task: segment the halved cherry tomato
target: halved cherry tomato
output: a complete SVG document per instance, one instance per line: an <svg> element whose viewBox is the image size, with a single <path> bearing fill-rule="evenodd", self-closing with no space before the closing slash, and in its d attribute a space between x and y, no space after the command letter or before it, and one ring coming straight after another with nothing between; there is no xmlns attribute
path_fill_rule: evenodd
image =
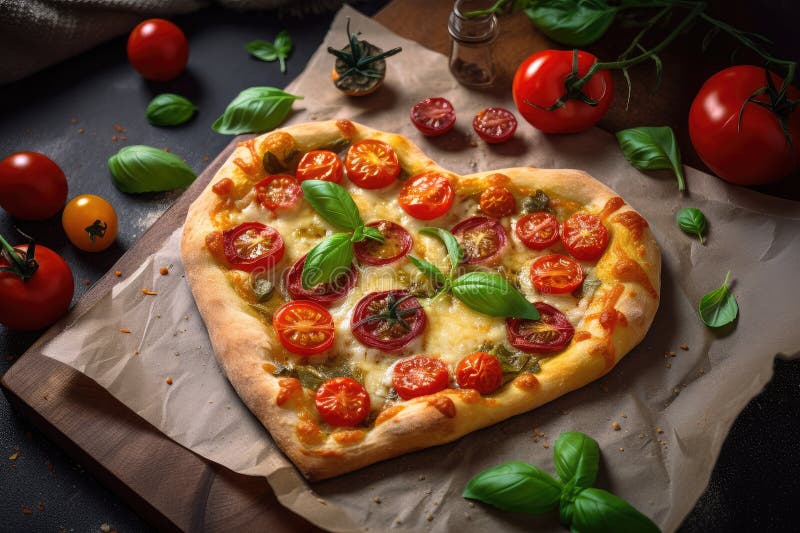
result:
<svg viewBox="0 0 800 533"><path fill-rule="evenodd" d="M345 166L348 178L357 186L367 189L378 189L392 184L399 174L401 169L397 156L392 147L385 143L377 140L367 139L355 143L348 149L345 159Z"/></svg>
<svg viewBox="0 0 800 533"><path fill-rule="evenodd" d="M394 365L392 376L392 386L399 396L404 400L435 393L447 388L449 381L449 374L446 364L440 360L422 355L418 355L399 361Z"/></svg>
<svg viewBox="0 0 800 533"><path fill-rule="evenodd" d="M495 107L489 107L476 114L473 120L473 130L486 142L492 144L505 142L512 137L517 127L517 120L512 112L503 108Z"/></svg>
<svg viewBox="0 0 800 533"><path fill-rule="evenodd" d="M324 306L328 307L344 297L355 284L358 277L358 270L354 267L339 276L330 283L321 284L310 289L305 289L302 284L302 272L306 257L305 255L296 261L292 267L288 270L285 276L285 282L286 288L290 296L296 300L309 300Z"/></svg>
<svg viewBox="0 0 800 533"><path fill-rule="evenodd" d="M540 319L535 321L526 319L514 318L507 319L506 324L507 334L510 344L517 349L530 353L551 353L561 351L571 340L574 334L574 329L566 316L554 307L542 302L534 303L540 315Z"/></svg>
<svg viewBox="0 0 800 533"><path fill-rule="evenodd" d="M267 177L255 185L254 188L258 201L265 207L270 210L287 209L294 206L302 195L302 189L294 177L287 174L276 174Z"/></svg>
<svg viewBox="0 0 800 533"><path fill-rule="evenodd" d="M378 229L384 238L383 242L378 241L368 238L354 244L354 251L359 263L364 264L378 266L394 262L406 256L412 248L413 243L411 235L400 225L388 220L380 220L369 223L365 226Z"/></svg>
<svg viewBox="0 0 800 533"><path fill-rule="evenodd" d="M558 241L560 230L559 224L555 216L550 213L543 211L537 211L523 216L516 222L515 232L518 238L529 248L536 250L542 250L552 245Z"/></svg>
<svg viewBox="0 0 800 533"><path fill-rule="evenodd" d="M499 360L495 357L485 352L475 352L462 359L457 365L456 374L456 380L461 388L468 388L477 390L481 394L488 394L494 391L500 387L502 383L502 368Z"/></svg>
<svg viewBox="0 0 800 533"><path fill-rule="evenodd" d="M364 386L351 378L345 377L337 377L324 382L317 390L315 400L316 406L321 416L329 425L336 426L351 427L357 425L366 419L370 411L370 397Z"/></svg>
<svg viewBox="0 0 800 533"><path fill-rule="evenodd" d="M101 197L89 194L74 197L66 206L62 214L62 225L68 238L73 245L84 251L97 252L107 249L116 239L118 228L118 221L116 213L112 205Z"/></svg>
<svg viewBox="0 0 800 533"><path fill-rule="evenodd" d="M572 258L559 254L551 254L535 259L531 266L530 271L532 285L540 292L554 294L567 293L572 291L582 284L584 275L581 266Z"/></svg>
<svg viewBox="0 0 800 533"><path fill-rule="evenodd" d="M129 36L127 44L127 53L129 61L134 68L146 79L159 82L168 81L178 76L184 69L188 61L189 49L188 42L182 30L170 21L155 18L143 21L133 29Z"/></svg>
<svg viewBox="0 0 800 533"><path fill-rule="evenodd" d="M284 242L278 231L273 228L258 222L247 222L222 232L222 241L225 257L232 268L248 272L258 269L271 269L284 256Z"/></svg>
<svg viewBox="0 0 800 533"><path fill-rule="evenodd" d="M311 355L325 351L333 345L335 332L333 319L330 313L323 307L313 302L303 301L291 301L280 307L273 316L273 326L282 345L290 352L300 355Z"/></svg>
<svg viewBox="0 0 800 533"><path fill-rule="evenodd" d="M608 231L603 224L600 218L595 215L587 213L575 213L563 223L561 231L561 241L568 250L575 258L585 260L592 260L600 257L608 244Z"/></svg>
<svg viewBox="0 0 800 533"><path fill-rule="evenodd" d="M479 200L479 204L482 211L489 216L495 218L500 218L511 215L516 210L516 201L514 195L507 187L500 185L492 185L485 189L481 194Z"/></svg>
<svg viewBox="0 0 800 533"><path fill-rule="evenodd" d="M453 187L448 177L435 171L424 171L409 178L400 190L398 201L403 210L411 216L421 220L430 220L445 214L452 206L455 195Z"/></svg>
<svg viewBox="0 0 800 533"><path fill-rule="evenodd" d="M430 136L437 136L446 133L452 129L455 123L456 117L454 109L451 103L446 99L438 97L424 99L416 103L411 109L410 115L412 123L423 135Z"/></svg>
<svg viewBox="0 0 800 533"><path fill-rule="evenodd" d="M369 293L356 304L353 312L351 329L354 337L364 344L387 352L400 350L423 332L427 323L427 317L416 298L403 289Z"/></svg>
<svg viewBox="0 0 800 533"><path fill-rule="evenodd" d="M65 174L57 164L46 156L37 152L16 152L0 161L0 206L8 212L12 217L27 220L43 220L55 215L64 205L67 195L68 188Z"/></svg>
<svg viewBox="0 0 800 533"><path fill-rule="evenodd" d="M451 232L458 241L465 253L461 263L468 264L489 263L495 261L505 248L507 241L505 230L498 221L486 217L476 216L464 220L452 227Z"/></svg>
<svg viewBox="0 0 800 533"><path fill-rule="evenodd" d="M329 181L337 183L341 182L343 175L343 166L341 161L334 152L327 150L314 150L305 154L299 161L296 173L296 177L299 182L311 179Z"/></svg>

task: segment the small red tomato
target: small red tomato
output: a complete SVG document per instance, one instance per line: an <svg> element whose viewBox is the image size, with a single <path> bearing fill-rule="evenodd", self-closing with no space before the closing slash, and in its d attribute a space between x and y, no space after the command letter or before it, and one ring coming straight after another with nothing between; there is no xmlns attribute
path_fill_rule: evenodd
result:
<svg viewBox="0 0 800 533"><path fill-rule="evenodd" d="M537 258L531 265L530 271L531 281L535 289L542 293L559 294L572 292L582 283L584 276L581 266L572 258L559 254L552 254Z"/></svg>
<svg viewBox="0 0 800 533"><path fill-rule="evenodd" d="M306 301L291 301L280 307L273 316L273 326L278 337L284 348L292 353L305 356L319 353L325 351L333 345L335 334L333 318L327 310L314 302Z"/></svg>
<svg viewBox="0 0 800 533"><path fill-rule="evenodd" d="M403 210L411 216L420 220L431 220L447 213L453 204L455 193L448 177L436 171L424 171L409 178L402 187L399 194L398 201Z"/></svg>
<svg viewBox="0 0 800 533"><path fill-rule="evenodd" d="M53 216L64 206L68 190L66 178L59 166L46 156L36 152L17 152L0 161L0 206L13 217L25 220L43 220Z"/></svg>
<svg viewBox="0 0 800 533"><path fill-rule="evenodd" d="M294 177L286 174L279 174L268 176L254 186L257 198L263 206L272 211L279 209L289 209L295 206L302 195L302 188Z"/></svg>
<svg viewBox="0 0 800 533"><path fill-rule="evenodd" d="M479 203L482 211L489 216L495 218L500 218L511 215L516 210L516 201L514 195L507 187L500 185L491 185L480 194Z"/></svg>
<svg viewBox="0 0 800 533"><path fill-rule="evenodd" d="M348 150L345 159L345 166L348 177L353 184L365 189L376 189L385 187L393 183L399 174L401 169L396 153L391 146L381 141L370 139L355 142Z"/></svg>
<svg viewBox="0 0 800 533"><path fill-rule="evenodd" d="M336 377L323 383L316 392L315 401L317 409L324 420L332 426L349 427L355 426L366 419L370 411L370 397L363 385L351 378L345 377Z"/></svg>
<svg viewBox="0 0 800 533"><path fill-rule="evenodd" d="M464 252L464 256L462 260L463 264L484 264L496 262L505 248L507 241L505 230L498 221L486 217L476 216L465 219L452 227L451 232L458 241Z"/></svg>
<svg viewBox="0 0 800 533"><path fill-rule="evenodd" d="M273 228L258 222L247 222L222 232L222 246L226 260L232 268L248 272L272 268L284 256L284 242L278 231Z"/></svg>
<svg viewBox="0 0 800 533"><path fill-rule="evenodd" d="M542 302L533 303L541 315L539 320L533 320L514 318L509 318L506 322L507 334L510 344L517 349L529 353L553 353L563 350L571 340L574 334L574 328L565 315L552 306Z"/></svg>
<svg viewBox="0 0 800 533"><path fill-rule="evenodd" d="M451 130L455 124L456 118L455 112L452 105L448 100L438 97L424 99L416 103L411 109L410 115L412 123L423 135L430 136L436 136L444 134Z"/></svg>
<svg viewBox="0 0 800 533"><path fill-rule="evenodd" d="M407 230L398 224L388 220L381 220L368 223L367 227L376 228L384 238L381 242L368 238L354 244L354 253L361 265L373 265L378 266L388 264L404 257L410 252L413 244L413 239Z"/></svg>
<svg viewBox="0 0 800 533"><path fill-rule="evenodd" d="M415 297L405 290L391 290L369 293L357 303L353 310L351 330L355 338L363 344L387 352L394 352L399 351L423 332L427 324L427 315Z"/></svg>
<svg viewBox="0 0 800 533"><path fill-rule="evenodd" d="M435 393L445 389L449 382L449 373L447 367L441 360L421 355L398 361L394 366L392 374L392 386L400 398L406 400Z"/></svg>
<svg viewBox="0 0 800 533"><path fill-rule="evenodd" d="M334 152L327 150L314 150L307 153L300 159L295 176L299 182L313 179L333 182L337 183L341 182L343 175L343 166L341 161Z"/></svg>
<svg viewBox="0 0 800 533"><path fill-rule="evenodd" d="M486 142L492 144L502 143L508 141L513 135L517 127L517 121L513 113L503 108L495 107L489 107L476 114L473 120L473 130Z"/></svg>
<svg viewBox="0 0 800 533"><path fill-rule="evenodd" d="M475 352L464 358L458 363L456 371L456 378L460 387L466 389L475 389L481 394L488 394L499 388L502 384L502 368L499 360L495 357L485 352Z"/></svg>
<svg viewBox="0 0 800 533"><path fill-rule="evenodd" d="M591 260L599 258L603 253L608 243L609 236L608 231L599 217L589 213L574 213L562 225L560 238L565 247L575 258L583 260Z"/></svg>
<svg viewBox="0 0 800 533"><path fill-rule="evenodd" d="M182 30L172 22L162 19L150 19L142 22L134 28L129 36L127 44L127 53L129 62L144 78L152 81L163 82L176 78L184 69L188 60L189 48L187 40Z"/></svg>
<svg viewBox="0 0 800 533"><path fill-rule="evenodd" d="M559 238L559 224L555 216L545 211L537 211L523 216L516 222L515 232L518 238L529 248L536 250L542 250L556 243Z"/></svg>

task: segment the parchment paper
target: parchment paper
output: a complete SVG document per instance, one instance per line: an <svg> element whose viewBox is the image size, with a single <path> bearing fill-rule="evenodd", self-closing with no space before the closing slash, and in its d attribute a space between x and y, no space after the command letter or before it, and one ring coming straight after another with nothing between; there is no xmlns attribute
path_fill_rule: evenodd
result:
<svg viewBox="0 0 800 533"><path fill-rule="evenodd" d="M770 379L774 355L797 356L800 346L797 270L800 260L800 208L797 204L728 185L716 178L687 168L688 194L681 196L670 173L645 175L629 167L611 135L597 129L569 136L545 136L521 121L513 141L493 147L471 137L471 117L489 104L515 109L508 94L473 93L458 85L448 73L446 58L393 34L347 6L337 16L330 33L301 76L286 89L305 96L290 123L344 116L376 128L406 134L442 165L460 174L519 165L583 169L610 186L645 216L664 252L660 309L646 338L606 377L534 411L500 423L451 443L374 465L360 471L309 486L274 445L269 436L239 400L216 364L207 335L184 278L179 253L179 231L152 257L44 349L44 353L85 373L171 438L207 458L241 473L266 476L283 504L323 528L334 530L428 530L432 531L561 530L556 513L539 517L501 512L460 498L467 480L481 470L507 460L525 460L553 473L552 444L562 431L580 430L598 439L603 453L599 485L625 498L667 530L675 530L705 488L723 440L739 411ZM386 85L369 98L351 99L341 96L329 79L331 59L324 48L343 43L345 16L353 17L352 26L384 49L402 44L403 52L390 59ZM695 310L702 294L720 285L727 270L732 270L732 289L742 310L735 327L714 333L701 324ZM459 118L454 131L440 138L424 139L406 118L411 104L426 96L444 96L454 104ZM711 221L706 246L681 232L674 223L675 211L686 206L700 207ZM169 276L159 275L158 268L171 265ZM157 291L157 296L143 295L141 288Z"/></svg>

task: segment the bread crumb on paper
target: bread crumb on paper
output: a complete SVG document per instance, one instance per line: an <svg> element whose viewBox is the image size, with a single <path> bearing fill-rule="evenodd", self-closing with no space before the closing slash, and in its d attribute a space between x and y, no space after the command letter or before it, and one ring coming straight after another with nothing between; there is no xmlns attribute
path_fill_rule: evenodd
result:
<svg viewBox="0 0 800 533"><path fill-rule="evenodd" d="M679 346L679 348L685 351L687 351L689 350L689 346L687 344L683 343L682 342Z"/></svg>
<svg viewBox="0 0 800 533"><path fill-rule="evenodd" d="M8 457L8 459L13 461L17 459L20 455L21 451L17 451L12 454L12 455Z"/></svg>
<svg viewBox="0 0 800 533"><path fill-rule="evenodd" d="M29 508L23 506L21 509L21 512L26 515L31 515L33 514L33 510Z"/></svg>
<svg viewBox="0 0 800 533"><path fill-rule="evenodd" d="M158 294L158 293L144 288L142 290L141 288L142 294L150 296L154 296Z"/></svg>
<svg viewBox="0 0 800 533"><path fill-rule="evenodd" d="M111 531L111 527L109 524L105 523L103 523L102 525L101 523L100 530L104 533L108 533Z"/></svg>
<svg viewBox="0 0 800 533"><path fill-rule="evenodd" d="M621 430L621 427L619 423L615 421L611 424L611 425L614 431L618 431Z"/></svg>
<svg viewBox="0 0 800 533"><path fill-rule="evenodd" d="M428 516L427 514L426 520L430 522L433 521L434 518L433 515L429 514Z"/></svg>
<svg viewBox="0 0 800 533"><path fill-rule="evenodd" d="M373 498L374 503L379 504L383 503L382 502L381 498L377 496Z"/></svg>
<svg viewBox="0 0 800 533"><path fill-rule="evenodd" d="M172 385L173 383L173 381L171 377L167 377L165 381L168 385Z"/></svg>
<svg viewBox="0 0 800 533"><path fill-rule="evenodd" d="M42 502L38 502L36 506L38 510L43 511L44 509L45 508L43 503Z"/></svg>
<svg viewBox="0 0 800 533"><path fill-rule="evenodd" d="M664 432L664 430L662 428L658 427L657 426L656 431L659 434L663 434Z"/></svg>
<svg viewBox="0 0 800 533"><path fill-rule="evenodd" d="M115 276L120 277L122 276L122 272L118 270L114 272Z"/></svg>
<svg viewBox="0 0 800 533"><path fill-rule="evenodd" d="M164 276L168 275L169 274L169 270L166 266L160 268L159 273Z"/></svg>
<svg viewBox="0 0 800 533"><path fill-rule="evenodd" d="M129 334L133 332L131 330L126 328L121 328L123 329L119 329L120 334L121 333L124 333Z"/></svg>

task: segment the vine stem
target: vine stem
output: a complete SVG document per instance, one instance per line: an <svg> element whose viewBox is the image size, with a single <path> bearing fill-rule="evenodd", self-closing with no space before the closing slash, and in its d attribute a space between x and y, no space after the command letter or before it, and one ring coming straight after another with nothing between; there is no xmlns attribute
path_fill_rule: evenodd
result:
<svg viewBox="0 0 800 533"><path fill-rule="evenodd" d="M17 252L5 239L1 234L0 237L0 244L7 253L8 257L15 263L17 267L21 269L25 267L25 265L19 256Z"/></svg>

